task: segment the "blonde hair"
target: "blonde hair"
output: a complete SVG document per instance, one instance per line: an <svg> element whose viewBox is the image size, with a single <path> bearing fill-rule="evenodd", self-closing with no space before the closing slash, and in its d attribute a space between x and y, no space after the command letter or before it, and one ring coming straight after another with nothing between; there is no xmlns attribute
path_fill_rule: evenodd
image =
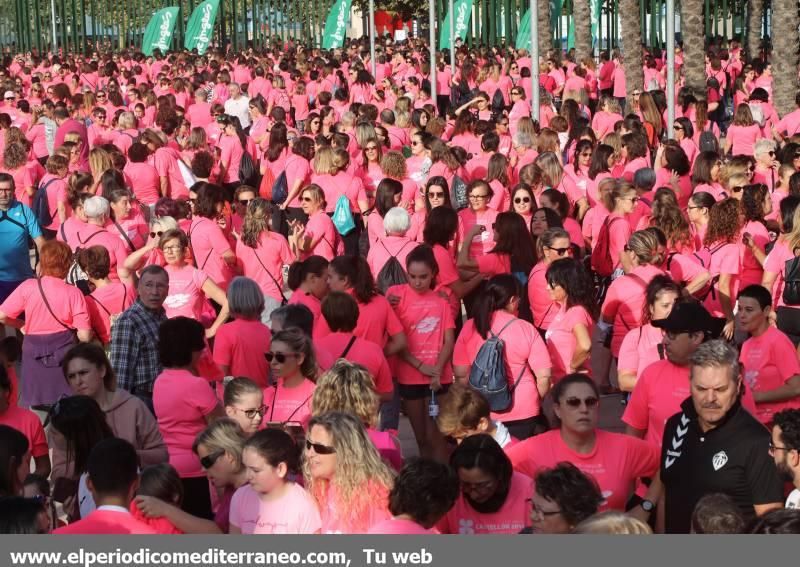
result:
<svg viewBox="0 0 800 567"><path fill-rule="evenodd" d="M96 178L106 171L114 168L113 162L110 154L104 149L96 147L89 152L88 160L91 173Z"/></svg>
<svg viewBox="0 0 800 567"><path fill-rule="evenodd" d="M317 425L326 430L331 437L336 457L335 473L331 479L313 478L306 458L303 463L303 470L306 488L322 509L329 507L330 488L335 486L335 499L333 512L339 524L346 528L348 532L363 533L368 529L370 512L378 504L382 505L383 509L388 510L388 495L394 481L394 474L382 459L377 449L367 434L363 423L355 416L339 412L331 412L311 418L309 432Z"/></svg>
<svg viewBox="0 0 800 567"><path fill-rule="evenodd" d="M241 239L243 244L253 249L257 248L262 233L269 232L269 224L273 211L273 207L269 202L262 198L255 198L248 204L243 222L241 233Z"/></svg>
<svg viewBox="0 0 800 567"><path fill-rule="evenodd" d="M211 453L222 451L232 456L236 464L237 472L242 470L243 466L242 459L242 453L247 437L238 424L233 420L229 418L222 418L213 422L197 435L192 446L192 451L196 454L200 445L202 445Z"/></svg>
<svg viewBox="0 0 800 567"><path fill-rule="evenodd" d="M659 241L652 229L635 231L630 237L627 244L629 249L636 257L640 265L648 265L660 266L665 260L663 253L659 251Z"/></svg>
<svg viewBox="0 0 800 567"><path fill-rule="evenodd" d="M374 427L377 423L379 400L375 390L373 378L363 366L352 363L344 359L338 359L333 366L318 379L316 388L313 395L311 405L312 415L320 415L334 411L339 411L352 414L359 418L366 427Z"/></svg>
<svg viewBox="0 0 800 567"><path fill-rule="evenodd" d="M552 152L545 152L538 155L535 161L542 173L542 183L551 188L557 188L560 184L564 176L564 170L556 154Z"/></svg>
<svg viewBox="0 0 800 567"><path fill-rule="evenodd" d="M617 511L607 511L590 517L579 524L572 533L580 534L631 535L650 535L653 533L650 527L645 523L638 519L624 513Z"/></svg>
<svg viewBox="0 0 800 567"><path fill-rule="evenodd" d="M77 144L81 142L81 138L79 134L76 132L67 132L65 135L64 139L64 143L70 143Z"/></svg>
<svg viewBox="0 0 800 567"><path fill-rule="evenodd" d="M383 174L396 180L403 180L407 174L407 167L405 159L402 153L393 150L384 154L380 164Z"/></svg>
<svg viewBox="0 0 800 567"><path fill-rule="evenodd" d="M178 224L176 220L171 216L163 216L159 217L154 217L150 222L150 228L154 228L157 224L161 226L164 232L178 229Z"/></svg>
<svg viewBox="0 0 800 567"><path fill-rule="evenodd" d="M308 192L310 197L316 201L324 209L326 206L326 201L324 192L319 185L312 183L303 188L300 193L301 198L303 194Z"/></svg>
<svg viewBox="0 0 800 567"><path fill-rule="evenodd" d="M334 175L338 170L335 160L335 153L333 149L329 147L321 148L315 153L313 163L313 169L316 174L321 175L327 174Z"/></svg>

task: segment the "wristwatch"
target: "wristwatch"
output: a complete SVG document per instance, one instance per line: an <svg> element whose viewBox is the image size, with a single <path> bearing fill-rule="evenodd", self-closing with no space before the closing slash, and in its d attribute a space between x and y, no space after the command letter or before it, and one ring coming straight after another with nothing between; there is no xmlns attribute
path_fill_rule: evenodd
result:
<svg viewBox="0 0 800 567"><path fill-rule="evenodd" d="M646 512L652 512L655 507L655 505L652 501L645 499L640 503L641 508Z"/></svg>

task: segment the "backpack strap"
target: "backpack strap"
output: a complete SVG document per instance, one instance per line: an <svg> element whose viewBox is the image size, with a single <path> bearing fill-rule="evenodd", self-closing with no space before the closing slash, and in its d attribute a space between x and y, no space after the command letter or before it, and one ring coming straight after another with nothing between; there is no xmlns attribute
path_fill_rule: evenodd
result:
<svg viewBox="0 0 800 567"><path fill-rule="evenodd" d="M100 229L102 230L97 231L85 239L87 240L81 240L80 235L78 235L78 239L81 245L83 245L87 243L97 235L103 232L108 232L104 229Z"/></svg>
<svg viewBox="0 0 800 567"><path fill-rule="evenodd" d="M502 333L508 327L513 323L518 320L517 318L513 318L504 325L500 330L500 331L495 334L491 329L489 329L489 333L493 335L493 337L498 338Z"/></svg>
<svg viewBox="0 0 800 567"><path fill-rule="evenodd" d="M356 339L356 335L352 336L343 352L341 354L339 358L345 358L351 349Z"/></svg>
<svg viewBox="0 0 800 567"><path fill-rule="evenodd" d="M253 248L254 255L256 259L261 266L264 271L272 280L278 289L282 296L282 305L286 304L287 300L283 295L283 287L273 275L266 267L258 255L256 250L257 249Z"/></svg>
<svg viewBox="0 0 800 567"><path fill-rule="evenodd" d="M213 247L209 252L202 264L202 265L197 264L197 258L195 254L193 249L191 237L194 230L199 224L199 222L193 226L195 227L190 228L188 235L189 245L192 252L192 256L194 257L195 262L200 270L202 270L206 264L210 257L213 252ZM212 222L208 219L204 219L210 222Z"/></svg>
<svg viewBox="0 0 800 567"><path fill-rule="evenodd" d="M36 279L39 291L46 307L49 312L54 319L66 330L72 331L73 329L69 327L55 315L44 292L41 280L41 277L37 277Z"/></svg>
<svg viewBox="0 0 800 567"><path fill-rule="evenodd" d="M65 232L65 224L61 222L59 230L61 234L63 240L65 244L69 246L68 239Z"/></svg>
<svg viewBox="0 0 800 567"><path fill-rule="evenodd" d="M0 222L4 221L8 221L12 224L21 228L27 232L27 227L23 224L16 220L12 218L8 215L8 211L0 211ZM24 216L24 211L23 214Z"/></svg>
<svg viewBox="0 0 800 567"><path fill-rule="evenodd" d="M126 242L131 252L135 252L136 248L129 237L126 232L116 219L113 222L114 225L120 233L120 234Z"/></svg>

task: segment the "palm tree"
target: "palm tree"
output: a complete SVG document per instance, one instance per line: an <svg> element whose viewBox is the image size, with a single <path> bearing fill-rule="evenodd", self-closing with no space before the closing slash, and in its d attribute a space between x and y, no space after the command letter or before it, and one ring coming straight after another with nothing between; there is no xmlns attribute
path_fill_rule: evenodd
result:
<svg viewBox="0 0 800 567"><path fill-rule="evenodd" d="M552 48L553 40L553 31L551 27L550 4L549 0L540 0L538 3L538 28L539 50L540 56L546 57ZM537 64L535 61L533 64Z"/></svg>
<svg viewBox="0 0 800 567"><path fill-rule="evenodd" d="M749 24L747 40L747 51L750 58L755 60L759 55L761 46L763 13L765 0L749 0L748 4L749 12ZM773 27L775 22L773 17Z"/></svg>
<svg viewBox="0 0 800 567"><path fill-rule="evenodd" d="M706 77L705 64L705 36L703 10L704 0L681 0L681 31L683 38L684 60L684 72L687 86L691 87L694 92L705 96Z"/></svg>
<svg viewBox="0 0 800 567"><path fill-rule="evenodd" d="M773 12L772 24L773 50L773 90L775 107L781 116L792 111L795 107L794 101L798 86L798 47L800 43L800 34L798 30L799 21L797 0L772 0Z"/></svg>
<svg viewBox="0 0 800 567"><path fill-rule="evenodd" d="M642 41L639 17L639 2L635 0L619 0L619 8L624 60L625 79L628 96L628 109L632 103L631 93L637 89L642 91L643 85Z"/></svg>
<svg viewBox="0 0 800 567"><path fill-rule="evenodd" d="M590 2L587 0L572 1L575 38L575 51L576 61L579 62L592 55L591 15Z"/></svg>

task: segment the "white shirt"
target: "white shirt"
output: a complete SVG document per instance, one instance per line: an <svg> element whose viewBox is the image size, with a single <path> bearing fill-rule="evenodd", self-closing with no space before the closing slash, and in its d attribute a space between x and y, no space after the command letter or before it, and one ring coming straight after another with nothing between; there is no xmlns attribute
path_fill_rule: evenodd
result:
<svg viewBox="0 0 800 567"><path fill-rule="evenodd" d="M785 508L791 509L795 509L800 508L800 489L796 488L789 494L785 503Z"/></svg>
<svg viewBox="0 0 800 567"><path fill-rule="evenodd" d="M229 98L224 104L225 113L232 116L239 118L242 128L245 129L250 126L251 122L248 110L249 110L249 98L241 94L237 100Z"/></svg>

